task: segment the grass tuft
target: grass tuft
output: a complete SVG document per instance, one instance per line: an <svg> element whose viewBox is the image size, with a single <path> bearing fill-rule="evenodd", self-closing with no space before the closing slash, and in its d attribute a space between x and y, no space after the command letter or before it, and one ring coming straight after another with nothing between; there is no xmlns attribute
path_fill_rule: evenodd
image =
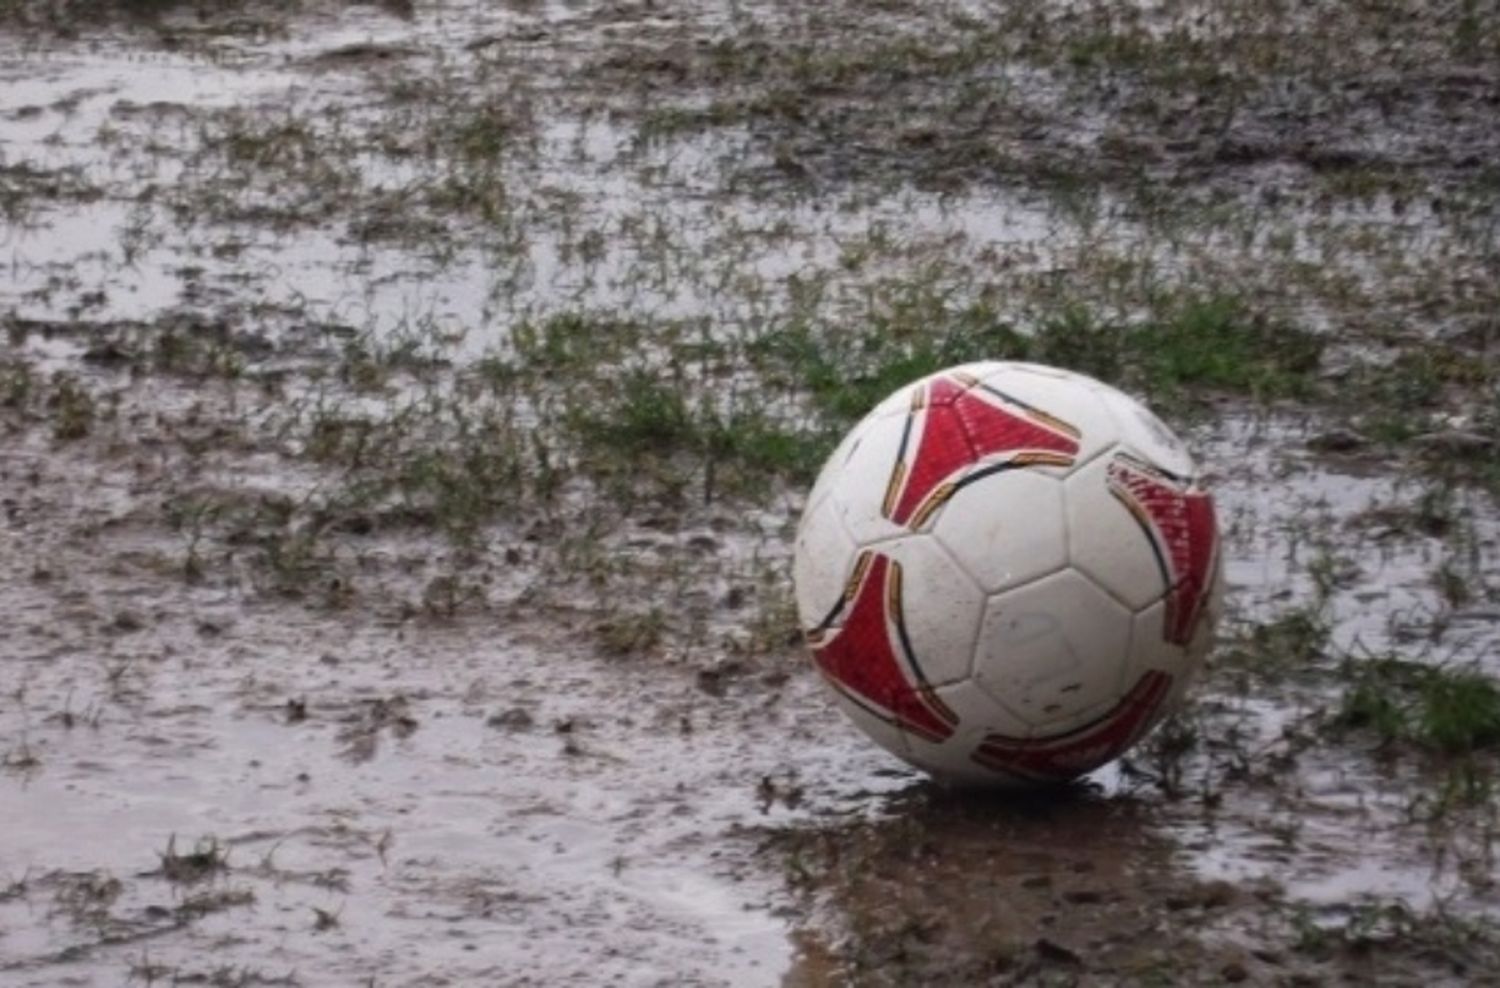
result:
<svg viewBox="0 0 1500 988"><path fill-rule="evenodd" d="M1403 743L1446 754L1466 754L1500 747L1500 683L1475 669L1452 669L1391 658L1346 663L1346 672L1352 680L1334 722L1337 727L1372 731L1385 743Z"/></svg>

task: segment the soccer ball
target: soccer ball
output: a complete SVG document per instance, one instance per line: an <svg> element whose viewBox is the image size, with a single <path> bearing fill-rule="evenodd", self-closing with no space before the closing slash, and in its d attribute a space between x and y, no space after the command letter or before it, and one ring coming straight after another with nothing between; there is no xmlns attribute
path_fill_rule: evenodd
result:
<svg viewBox="0 0 1500 988"><path fill-rule="evenodd" d="M846 715L881 746L942 780L962 784L1002 785L1066 781L1114 760L1137 742L1179 701L1209 648L1220 606L1219 541L1212 502L1183 443L1144 406L1115 389L1080 374L1035 364L984 361L950 368L903 387L879 404L849 433L821 470L801 519L795 547L794 576L799 617L815 663Z"/></svg>

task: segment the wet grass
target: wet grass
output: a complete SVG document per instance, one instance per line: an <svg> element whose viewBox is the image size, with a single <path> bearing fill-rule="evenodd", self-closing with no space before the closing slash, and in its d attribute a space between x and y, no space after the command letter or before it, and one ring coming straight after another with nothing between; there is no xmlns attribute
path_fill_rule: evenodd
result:
<svg viewBox="0 0 1500 988"><path fill-rule="evenodd" d="M1225 666L1277 681L1295 677L1298 671L1309 672L1317 670L1330 656L1331 621L1320 608L1309 606L1292 609L1251 626L1230 642L1222 653Z"/></svg>
<svg viewBox="0 0 1500 988"><path fill-rule="evenodd" d="M1358 138L1344 123L1383 103L1392 116L1379 70L1402 72L1421 95L1402 104L1398 131L1440 126L1427 87L1438 90L1453 59L1464 65L1500 44L1494 18L1464 18L1464 31L1454 31L1454 19L1422 4L1402 4L1401 45L1390 32L1392 12L1287 17L1281 6L1267 1L1222 12L1186 5L1077 10L1055 17L1027 7L980 19L939 9L885 23L870 36L849 29L839 13L795 18L783 25L746 16L736 34L691 54L647 49L601 59L600 69L628 86L659 90L664 76L699 99L679 106L653 99L640 127L647 140L688 129L743 126L765 141L792 147L820 176L876 180L894 175L939 185L967 181L1032 184L1062 175L1128 186L1172 161L1191 173L1207 166L1250 167L1281 159L1320 174L1348 174L1381 163L1377 154L1349 148ZM1461 102L1464 116L1445 118L1453 134L1487 146L1493 137L1478 121L1480 83ZM1065 132L1073 140L1044 147L1025 138L1028 128ZM1106 128L1077 118L1077 106L1101 107L1111 124ZM1461 171L1471 171L1478 159L1459 154L1447 160ZM1069 143L1093 152L1069 155Z"/></svg>
<svg viewBox="0 0 1500 988"><path fill-rule="evenodd" d="M60 373L54 377L47 403L52 417L54 438L64 441L78 440L87 436L91 430L96 416L96 403L90 393L73 375Z"/></svg>
<svg viewBox="0 0 1500 988"><path fill-rule="evenodd" d="M941 297L924 296L918 289L890 308L849 329L796 325L770 333L755 343L753 353L765 370L803 389L818 410L838 425L853 421L900 384L955 363L987 359L1025 360L1064 366L1151 397L1161 406L1214 395L1237 395L1260 401L1316 395L1319 388L1323 342L1317 335L1253 316L1244 303L1232 297L1169 298L1156 315L1133 321L1105 319L1086 306L1069 306L1027 330L982 305L954 307Z"/></svg>
<svg viewBox="0 0 1500 988"><path fill-rule="evenodd" d="M581 459L595 472L615 471L632 476L643 476L675 457L685 457L699 465L692 472L701 478L702 501L710 503L720 496L764 493L779 480L806 481L813 475L831 446L826 438L792 423L780 424L757 408L714 408L711 393L692 397L692 390L679 383L664 381L650 371L628 373L615 390L590 403L573 406L566 421L581 445Z"/></svg>
<svg viewBox="0 0 1500 988"><path fill-rule="evenodd" d="M1383 744L1397 744L1449 755L1465 755L1494 750L1500 743L1500 685L1490 676L1475 668L1447 668L1389 657L1366 660L1345 671L1350 683L1334 722L1334 726L1373 733Z"/></svg>

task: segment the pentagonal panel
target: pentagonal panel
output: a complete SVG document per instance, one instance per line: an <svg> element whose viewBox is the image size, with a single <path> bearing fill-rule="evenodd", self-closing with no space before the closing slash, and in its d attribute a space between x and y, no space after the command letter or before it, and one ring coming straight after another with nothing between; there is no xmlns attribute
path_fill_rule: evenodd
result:
<svg viewBox="0 0 1500 988"><path fill-rule="evenodd" d="M1110 386L1097 384L1096 391L1113 416L1122 442L1140 452L1146 460L1181 478L1192 478L1197 472L1192 456L1180 438L1143 404L1134 398Z"/></svg>
<svg viewBox="0 0 1500 988"><path fill-rule="evenodd" d="M900 569L896 570L900 625L898 629L915 670L926 685L936 687L968 679L976 640L985 604L985 594L946 552L930 536L916 535L881 547L878 551L888 554Z"/></svg>
<svg viewBox="0 0 1500 988"><path fill-rule="evenodd" d="M1128 664L1131 635L1131 614L1079 573L1070 569L991 598L986 609L977 650L974 681L1028 723L1046 732L1067 729L1098 708L1119 696L1121 681Z"/></svg>
<svg viewBox="0 0 1500 988"><path fill-rule="evenodd" d="M1159 558L1152 533L1133 510L1129 501L1121 497L1110 475L1115 456L1111 454L1093 461L1064 482L1070 564L1085 574L1132 610L1139 610L1162 598L1168 587L1167 576Z"/></svg>
<svg viewBox="0 0 1500 988"><path fill-rule="evenodd" d="M856 543L863 547L904 534L908 529L886 517L887 500L900 478L897 473L904 445L909 444L909 431L916 426L914 420L905 415L898 415L862 422L859 443L851 451L832 487L833 492L846 527Z"/></svg>
<svg viewBox="0 0 1500 988"><path fill-rule="evenodd" d="M1097 391L1098 384L1091 378L1058 369L1023 363L1007 363L982 378L981 390L996 397L1001 404L1029 413L1041 421L1052 421L1072 435L1076 443L1070 467L1046 466L1041 468L1055 474L1064 474L1097 456L1116 440L1118 429L1114 418Z"/></svg>
<svg viewBox="0 0 1500 988"><path fill-rule="evenodd" d="M845 592L855 559L855 545L843 527L834 499L825 496L811 506L800 522L794 550L793 573L795 595L800 623L804 632L810 632L826 623L837 623L836 612Z"/></svg>
<svg viewBox="0 0 1500 988"><path fill-rule="evenodd" d="M1009 470L992 474L960 488L937 518L931 533L988 594L997 593L1062 569L1069 558L1063 493L1058 479L1026 470Z"/></svg>

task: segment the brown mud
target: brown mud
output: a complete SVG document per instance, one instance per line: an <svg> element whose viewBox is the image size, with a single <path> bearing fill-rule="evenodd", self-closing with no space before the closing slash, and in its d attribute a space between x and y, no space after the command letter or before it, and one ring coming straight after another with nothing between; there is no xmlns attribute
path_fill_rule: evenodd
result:
<svg viewBox="0 0 1500 988"><path fill-rule="evenodd" d="M1491 5L1079 4L390 3L0 2L0 983L137 984L1500 984L1494 859L1500 622L1500 206L1500 16ZM886 390L923 371L982 354L1066 363L1141 393L1186 433L1213 476L1228 549L1229 615L1195 702L1126 760L1058 793L988 796L942 791L885 756L834 715L799 652L787 581L789 542L809 477L834 437Z"/></svg>

